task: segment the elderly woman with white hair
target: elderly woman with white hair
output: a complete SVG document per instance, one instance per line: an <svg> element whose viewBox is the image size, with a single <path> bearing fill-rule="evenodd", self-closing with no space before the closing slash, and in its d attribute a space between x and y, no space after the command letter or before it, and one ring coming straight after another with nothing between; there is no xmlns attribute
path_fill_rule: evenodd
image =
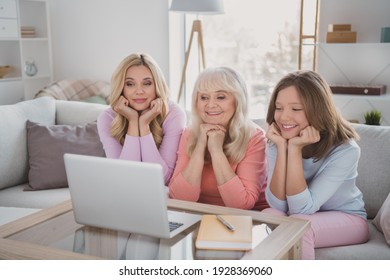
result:
<svg viewBox="0 0 390 280"><path fill-rule="evenodd" d="M266 140L264 131L248 118L248 96L245 83L239 73L227 67L206 68L207 69L200 73L195 84L192 99L191 123L183 133L179 145L178 156L174 173L169 184L169 194L171 198L243 209L254 209L261 210L268 207L264 194L267 181L267 166L265 154Z"/></svg>

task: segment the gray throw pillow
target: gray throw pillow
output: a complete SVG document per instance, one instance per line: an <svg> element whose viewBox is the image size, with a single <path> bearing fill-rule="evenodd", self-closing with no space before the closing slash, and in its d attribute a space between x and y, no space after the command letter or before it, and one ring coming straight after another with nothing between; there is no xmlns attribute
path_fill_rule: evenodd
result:
<svg viewBox="0 0 390 280"><path fill-rule="evenodd" d="M98 135L96 122L89 123L85 125L50 125L48 126L33 122L27 121L26 125L27 131L27 140L29 168L28 176L29 182L29 186L24 190L38 190L68 187L63 157L64 153L82 154L102 157L106 156Z"/></svg>

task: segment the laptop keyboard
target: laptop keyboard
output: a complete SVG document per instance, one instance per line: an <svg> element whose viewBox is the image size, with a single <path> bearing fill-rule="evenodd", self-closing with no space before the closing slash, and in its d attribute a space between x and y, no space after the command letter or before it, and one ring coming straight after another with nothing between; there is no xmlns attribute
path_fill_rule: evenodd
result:
<svg viewBox="0 0 390 280"><path fill-rule="evenodd" d="M169 225L170 231L172 231L178 228L183 225L183 223L175 222L173 222L169 221Z"/></svg>

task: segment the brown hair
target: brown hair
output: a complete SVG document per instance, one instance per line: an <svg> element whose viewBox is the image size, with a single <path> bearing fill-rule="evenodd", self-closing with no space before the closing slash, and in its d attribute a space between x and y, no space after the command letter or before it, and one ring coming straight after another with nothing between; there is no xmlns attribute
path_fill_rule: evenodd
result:
<svg viewBox="0 0 390 280"><path fill-rule="evenodd" d="M359 137L349 122L344 119L335 104L333 98L331 90L329 86L321 75L313 71L307 70L300 70L289 74L280 80L274 89L271 98L268 109L266 120L269 125L275 122L274 115L276 107L275 103L279 92L287 87L294 86L300 95L306 117L310 125L319 131L321 136L320 141L311 145L312 151L312 156L318 160L324 157L334 147L346 142L350 139L358 139Z"/></svg>

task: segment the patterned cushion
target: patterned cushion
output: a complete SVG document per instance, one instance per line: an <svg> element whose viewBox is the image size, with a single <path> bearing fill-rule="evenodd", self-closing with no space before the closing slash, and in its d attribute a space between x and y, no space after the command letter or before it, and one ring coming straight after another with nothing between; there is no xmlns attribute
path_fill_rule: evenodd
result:
<svg viewBox="0 0 390 280"><path fill-rule="evenodd" d="M74 80L68 79L64 80L57 81L46 87L35 95L35 98L45 96L51 96L55 98L55 99L64 100L76 101L85 100L93 96L100 96L105 99L108 104L109 92L110 87L109 82L98 80Z"/></svg>

